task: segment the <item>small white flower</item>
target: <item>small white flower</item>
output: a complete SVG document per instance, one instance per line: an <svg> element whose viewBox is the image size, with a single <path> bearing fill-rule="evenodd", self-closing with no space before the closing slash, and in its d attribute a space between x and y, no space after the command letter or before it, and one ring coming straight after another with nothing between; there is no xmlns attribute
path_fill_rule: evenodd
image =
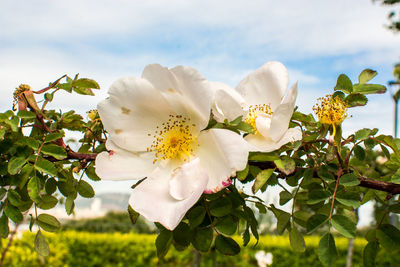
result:
<svg viewBox="0 0 400 267"><path fill-rule="evenodd" d="M300 130L295 128L288 128L290 120L294 110L297 93L297 82L286 92L288 85L288 72L282 63L278 62L267 62L257 70L251 73L244 79L239 84L236 88L236 92L228 86L217 83L211 83L212 87L216 91L213 108L213 113L218 121L223 121L224 119L233 120L235 116L245 115L244 120L254 127L255 133L247 135L245 139L249 144L251 151L257 151L268 152L276 150L286 143L302 139L302 135Z"/></svg>
<svg viewBox="0 0 400 267"><path fill-rule="evenodd" d="M234 132L222 129L202 130L208 125L213 95L210 85L198 71L192 68L180 66L170 69L154 64L146 67L141 78L125 78L115 81L109 91L109 97L98 104L99 115L109 135L106 146L109 151L100 153L96 159L96 172L100 178L107 180L122 180L147 178L134 188L129 201L132 208L151 221L160 223L171 230L177 226L189 208L195 204L202 194L216 192L230 185L230 177L234 176L236 171L244 169L247 163L248 147L242 137Z"/></svg>
<svg viewBox="0 0 400 267"><path fill-rule="evenodd" d="M273 262L273 254L269 252L268 253L264 252L266 251L260 250L255 255L256 260L259 267L265 267L272 264Z"/></svg>

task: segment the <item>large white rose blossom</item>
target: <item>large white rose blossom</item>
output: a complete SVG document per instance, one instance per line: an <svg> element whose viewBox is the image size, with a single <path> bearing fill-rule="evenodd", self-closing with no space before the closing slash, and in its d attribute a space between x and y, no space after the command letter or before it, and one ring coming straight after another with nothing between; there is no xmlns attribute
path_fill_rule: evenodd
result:
<svg viewBox="0 0 400 267"><path fill-rule="evenodd" d="M215 82L210 84L215 92L215 98L213 104L213 114L217 121L221 122L225 119L232 120L239 116L243 115L244 121L253 126L255 133L246 135L245 140L248 142L250 151L270 152L278 149L287 143L302 139L302 134L300 130L296 128L288 128L294 110L297 93L297 82L287 91L289 79L287 70L283 64L279 62L267 62L257 70L251 73L244 79L239 84L235 89L231 88L227 85Z"/></svg>
<svg viewBox="0 0 400 267"><path fill-rule="evenodd" d="M210 84L198 71L192 68L180 66L170 69L154 64L146 67L141 78L130 77L120 79L113 83L109 91L109 97L98 104L99 115L109 136L106 145L108 152L101 152L96 159L96 172L103 180L123 180L147 178L133 189L129 202L132 208L151 221L160 223L168 229L172 230L178 225L189 208L195 204L203 193L214 193L231 184L230 177L234 176L237 171L246 168L248 153L248 147L241 136L229 130L219 129L204 130L208 124L209 120L213 94Z"/></svg>

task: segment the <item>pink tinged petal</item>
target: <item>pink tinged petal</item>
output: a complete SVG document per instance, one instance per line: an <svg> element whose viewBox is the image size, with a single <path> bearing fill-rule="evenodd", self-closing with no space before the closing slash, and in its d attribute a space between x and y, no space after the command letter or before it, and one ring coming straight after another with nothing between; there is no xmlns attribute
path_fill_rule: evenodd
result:
<svg viewBox="0 0 400 267"><path fill-rule="evenodd" d="M177 200L183 200L191 196L201 185L205 185L204 180L208 181L208 176L206 172L202 168L201 170L200 161L198 157L190 162L182 165L182 166L173 170L169 184L170 190L170 195Z"/></svg>
<svg viewBox="0 0 400 267"><path fill-rule="evenodd" d="M212 88L215 93L212 111L215 118L218 122L224 122L225 118L226 120L231 121L237 118L237 117L246 115L246 112L244 111L245 101L239 93L229 86L225 84L217 82L210 82Z"/></svg>
<svg viewBox="0 0 400 267"><path fill-rule="evenodd" d="M157 126L168 120L168 115L173 112L169 104L162 95L160 91L156 89L145 79L130 77L132 78L122 78L113 83L109 91L109 97L98 104L98 111L105 128L110 135L110 139L120 147L132 151L145 151L151 144L155 137L148 134L154 134Z"/></svg>
<svg viewBox="0 0 400 267"><path fill-rule="evenodd" d="M111 152L102 152L98 154L95 161L96 165L96 173L101 179L106 180L124 180L139 179L143 178L147 176L153 172L157 165L152 163L154 156L152 153L133 153L129 151L122 149L117 146L109 139L106 144L107 148Z"/></svg>
<svg viewBox="0 0 400 267"><path fill-rule="evenodd" d="M200 129L207 127L211 108L213 93L208 82L198 71L193 68L180 66L170 69L157 64L153 64L146 67L143 72L142 77L150 81L153 85L153 86L162 91L164 96L173 108L176 114L189 116L193 123Z"/></svg>
<svg viewBox="0 0 400 267"><path fill-rule="evenodd" d="M133 190L129 202L133 209L150 221L160 223L169 230L173 230L177 226L184 216L187 211L198 201L207 183L207 176L205 176L203 172L199 172L198 166L190 170L189 168L185 169L187 176L187 184L193 183L194 180L199 180L194 183L197 187L192 186L192 193L182 200L178 200L170 195L170 184L171 172L165 169L157 169L146 179L136 187ZM177 179L181 182L186 182L182 179Z"/></svg>
<svg viewBox="0 0 400 267"><path fill-rule="evenodd" d="M199 148L195 153L200 159L200 163L202 167L208 174L209 178L207 186L205 190L205 193L216 192L226 187L229 182L228 179L236 174L236 172L245 168L247 163L248 155L248 146L241 136L231 131L223 129L212 129L201 132L198 138Z"/></svg>
<svg viewBox="0 0 400 267"><path fill-rule="evenodd" d="M265 138L265 137L259 134L253 135L248 135L244 138L248 143L250 152L251 151L270 152L278 149L284 145L290 142L292 142L303 139L302 138L302 131L296 128L289 128L285 133L283 137L277 142L276 142L269 138Z"/></svg>
<svg viewBox="0 0 400 267"><path fill-rule="evenodd" d="M276 142L281 139L289 127L289 123L293 113L297 96L297 83L295 83L290 89L283 100L281 105L278 106L274 112L272 117L270 133L269 137Z"/></svg>
<svg viewBox="0 0 400 267"><path fill-rule="evenodd" d="M265 104L270 104L273 112L281 102L283 96L288 86L288 81L289 79L287 70L283 64L279 62L267 62L257 70L252 72L244 79L240 82L236 89L244 98L248 105Z"/></svg>

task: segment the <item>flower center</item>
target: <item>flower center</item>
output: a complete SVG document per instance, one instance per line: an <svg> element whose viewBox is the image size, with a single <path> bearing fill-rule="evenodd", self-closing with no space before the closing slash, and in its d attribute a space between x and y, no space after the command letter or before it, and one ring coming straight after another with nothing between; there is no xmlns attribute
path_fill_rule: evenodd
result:
<svg viewBox="0 0 400 267"><path fill-rule="evenodd" d="M271 115L273 114L270 104L259 104L255 105L250 105L249 107L247 116L245 118L245 122L251 125L256 133L258 133L258 131L256 127L256 120L259 115L263 113L266 114Z"/></svg>
<svg viewBox="0 0 400 267"><path fill-rule="evenodd" d="M347 103L338 96L334 97L331 95L325 95L327 96L317 99L321 102L313 107L313 110L318 117L320 122L325 124L338 125L347 117L347 111L348 107Z"/></svg>
<svg viewBox="0 0 400 267"><path fill-rule="evenodd" d="M152 163L162 160L169 159L176 159L186 161L193 155L194 149L198 144L197 140L197 136L193 136L193 129L195 126L195 124L190 124L190 119L180 115L171 115L167 122L163 123L161 127L157 127L155 134L149 134L149 136L153 136L154 140L151 146L146 150L149 152L155 152L155 158Z"/></svg>

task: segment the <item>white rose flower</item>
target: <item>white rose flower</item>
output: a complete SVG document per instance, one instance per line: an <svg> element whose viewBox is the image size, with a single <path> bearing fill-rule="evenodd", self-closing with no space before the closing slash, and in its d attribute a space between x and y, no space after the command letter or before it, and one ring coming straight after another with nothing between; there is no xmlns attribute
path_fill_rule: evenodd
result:
<svg viewBox="0 0 400 267"><path fill-rule="evenodd" d="M261 250L259 251L257 251L257 253L255 255L256 260L259 267L265 267L272 264L273 262L273 254L269 252L267 254L265 251Z"/></svg>
<svg viewBox="0 0 400 267"><path fill-rule="evenodd" d="M98 104L99 115L109 135L106 145L108 152L101 152L96 159L96 172L100 178L107 180L122 180L147 178L134 188L129 201L132 208L151 221L160 223L171 230L177 226L189 208L197 202L203 192L208 193L216 192L231 184L230 177L234 176L236 171L244 169L247 163L248 147L242 137L234 132L222 129L214 129L204 130L208 124L213 95L209 82L194 68L180 66L170 69L155 64L145 67L141 78L123 78L113 83L109 91L109 97Z"/></svg>
<svg viewBox="0 0 400 267"><path fill-rule="evenodd" d="M221 122L225 119L232 120L236 117L243 115L246 122L253 126L256 134L249 134L244 139L249 143L250 151L270 152L278 149L284 144L302 139L302 134L300 130L295 128L288 128L290 120L294 110L297 93L297 82L286 92L288 85L288 74L287 70L281 62L267 62L257 70L251 73L239 83L235 90L226 85L219 83L212 83L213 90L216 91L213 106L213 113L216 120Z"/></svg>

